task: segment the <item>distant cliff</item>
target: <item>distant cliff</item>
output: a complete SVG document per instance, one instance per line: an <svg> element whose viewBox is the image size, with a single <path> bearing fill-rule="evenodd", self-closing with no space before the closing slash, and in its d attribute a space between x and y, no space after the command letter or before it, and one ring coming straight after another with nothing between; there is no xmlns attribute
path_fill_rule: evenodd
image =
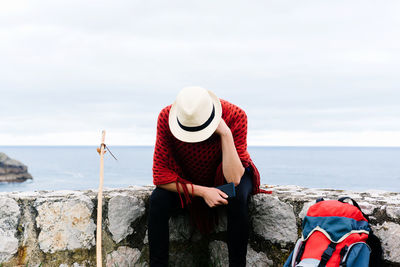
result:
<svg viewBox="0 0 400 267"><path fill-rule="evenodd" d="M32 176L28 173L27 168L27 166L16 160L10 158L4 153L0 152L0 182L22 182L27 180L28 179L32 179Z"/></svg>

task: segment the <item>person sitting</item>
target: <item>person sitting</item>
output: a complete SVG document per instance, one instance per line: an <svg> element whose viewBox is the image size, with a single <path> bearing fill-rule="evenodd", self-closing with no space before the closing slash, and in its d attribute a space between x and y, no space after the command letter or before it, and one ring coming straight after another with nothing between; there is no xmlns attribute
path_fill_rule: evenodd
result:
<svg viewBox="0 0 400 267"><path fill-rule="evenodd" d="M179 92L174 103L162 109L158 117L156 141L153 162L153 181L156 186L150 197L148 224L148 230L150 266L168 266L169 246L169 220L172 210L178 207L189 209L192 220L202 233L208 233L213 230L216 223L216 207L224 205L227 207L227 240L230 266L245 266L249 233L248 200L250 195L266 191L260 189L260 176L247 151L247 115L242 109L227 101L220 99L212 92L200 87L187 87ZM235 186L236 196L228 199L226 193L214 187L233 182Z"/></svg>

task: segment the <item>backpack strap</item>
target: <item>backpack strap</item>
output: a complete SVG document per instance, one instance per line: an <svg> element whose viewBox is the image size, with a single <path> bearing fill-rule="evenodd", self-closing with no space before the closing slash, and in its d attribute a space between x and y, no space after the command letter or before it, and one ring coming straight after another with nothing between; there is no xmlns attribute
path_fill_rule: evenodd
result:
<svg viewBox="0 0 400 267"><path fill-rule="evenodd" d="M306 242L306 241L302 243L299 249L294 262L296 266L299 262L300 262L302 257L304 253Z"/></svg>
<svg viewBox="0 0 400 267"><path fill-rule="evenodd" d="M361 209L357 202L353 199L350 197L342 197L337 200L343 203L345 203L344 201L348 199L352 201L352 205L359 209L364 217L366 218L369 223L369 216L365 214L364 213Z"/></svg>
<svg viewBox="0 0 400 267"><path fill-rule="evenodd" d="M343 203L345 203L344 201L348 199L352 201L352 205L353 205L359 209L361 212L361 209L356 201L350 197L344 196L346 197L342 197L337 200Z"/></svg>
<svg viewBox="0 0 400 267"><path fill-rule="evenodd" d="M370 248L371 249L370 260L370 266L386 266L383 259L383 250L380 239L374 234L372 229L371 229L367 240L366 243Z"/></svg>
<svg viewBox="0 0 400 267"><path fill-rule="evenodd" d="M318 266L319 267L325 267L327 263L332 256L336 248L337 243L331 242L328 246L326 250L323 253L321 257L321 260Z"/></svg>

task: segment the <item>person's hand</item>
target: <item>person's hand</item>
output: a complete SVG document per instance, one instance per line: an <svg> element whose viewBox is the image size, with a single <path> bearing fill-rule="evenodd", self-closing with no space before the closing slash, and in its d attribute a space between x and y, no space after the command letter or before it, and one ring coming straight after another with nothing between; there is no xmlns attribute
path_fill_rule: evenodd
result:
<svg viewBox="0 0 400 267"><path fill-rule="evenodd" d="M208 187L204 190L203 197L208 206L212 208L221 205L227 205L228 203L227 198L229 197L224 192L216 188L210 187Z"/></svg>
<svg viewBox="0 0 400 267"><path fill-rule="evenodd" d="M231 133L231 130L230 129L225 122L224 119L221 118L221 120L215 132L216 133L221 136L226 135Z"/></svg>

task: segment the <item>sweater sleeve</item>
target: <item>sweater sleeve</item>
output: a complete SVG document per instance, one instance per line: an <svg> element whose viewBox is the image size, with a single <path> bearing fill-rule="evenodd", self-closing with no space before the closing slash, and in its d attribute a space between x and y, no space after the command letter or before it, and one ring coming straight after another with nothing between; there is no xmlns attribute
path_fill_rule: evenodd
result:
<svg viewBox="0 0 400 267"><path fill-rule="evenodd" d="M190 196L188 191L187 184L192 184L192 183L182 178L179 174L181 172L180 168L175 159L173 155L172 136L171 131L170 133L168 122L169 106L161 111L158 117L157 126L156 142L155 145L153 159L153 181L154 185L160 185L175 182L178 193L179 191L179 184L181 185L185 199L187 204L190 203ZM183 202L181 194L179 194L181 202L183 208ZM193 185L192 187L192 195L193 193Z"/></svg>
<svg viewBox="0 0 400 267"><path fill-rule="evenodd" d="M247 147L247 115L243 110L236 106L232 105L231 111L230 113L231 117L229 119L231 120L230 129L231 129L235 145L238 155L244 167L251 169L252 173L253 190L252 191L253 194L258 193L271 193L271 191L267 191L260 188L260 174L257 168L253 162L248 152Z"/></svg>
<svg viewBox="0 0 400 267"><path fill-rule="evenodd" d="M156 141L154 150L153 161L153 184L158 185L174 182L178 179L178 167L172 156L171 139L169 134L168 119L165 110L162 110L158 116L157 127Z"/></svg>
<svg viewBox="0 0 400 267"><path fill-rule="evenodd" d="M234 113L234 117L231 128L232 133L236 149L239 157L242 163L245 168L249 166L251 161L250 156L247 150L247 116L245 112L239 108L236 109Z"/></svg>
<svg viewBox="0 0 400 267"><path fill-rule="evenodd" d="M253 187L257 186L259 183L259 175L258 171L252 163L250 156L247 150L247 115L243 110L236 106L226 101L221 101L224 109L223 118L232 132L235 147L244 168L250 167L253 171ZM222 166L222 161L218 166L216 173L215 185L219 185L224 184L226 180L223 173Z"/></svg>

